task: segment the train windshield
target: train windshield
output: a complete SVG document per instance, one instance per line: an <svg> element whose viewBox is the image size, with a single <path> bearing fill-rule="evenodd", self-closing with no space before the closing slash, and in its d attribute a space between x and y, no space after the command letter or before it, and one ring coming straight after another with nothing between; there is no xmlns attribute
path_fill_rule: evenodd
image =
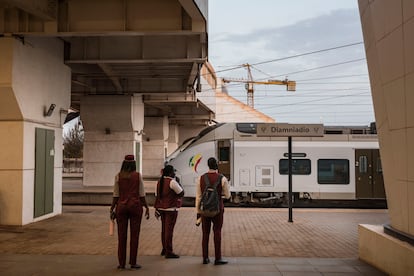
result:
<svg viewBox="0 0 414 276"><path fill-rule="evenodd" d="M173 159L180 153L186 149L196 138L197 137L191 137L186 140L173 152L167 157L167 162Z"/></svg>
<svg viewBox="0 0 414 276"><path fill-rule="evenodd" d="M237 131L244 133L255 134L257 133L257 124L255 123L237 123L236 125Z"/></svg>
<svg viewBox="0 0 414 276"><path fill-rule="evenodd" d="M187 139L172 153L168 156L166 162L170 161L175 158L178 154L182 152L186 149L192 144L197 141L208 133L215 129L223 124L224 123L220 123L215 125L209 126L200 131L200 132L197 136L191 137Z"/></svg>

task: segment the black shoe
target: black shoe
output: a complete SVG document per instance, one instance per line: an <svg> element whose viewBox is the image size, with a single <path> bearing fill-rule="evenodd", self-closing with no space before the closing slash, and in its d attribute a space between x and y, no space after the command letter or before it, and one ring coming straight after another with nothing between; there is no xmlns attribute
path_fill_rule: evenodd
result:
<svg viewBox="0 0 414 276"><path fill-rule="evenodd" d="M209 264L210 262L209 258L203 258L203 264Z"/></svg>
<svg viewBox="0 0 414 276"><path fill-rule="evenodd" d="M122 266L120 265L116 268L120 270L126 269L125 268L125 266Z"/></svg>
<svg viewBox="0 0 414 276"><path fill-rule="evenodd" d="M174 253L170 253L170 254L165 255L165 258L170 259L172 259L175 258L173 259L180 258L180 256Z"/></svg>
<svg viewBox="0 0 414 276"><path fill-rule="evenodd" d="M135 264L136 265L131 265L131 269L140 269L141 267L141 265Z"/></svg>
<svg viewBox="0 0 414 276"><path fill-rule="evenodd" d="M160 256L161 254L161 256L165 256L165 249L162 249Z"/></svg>
<svg viewBox="0 0 414 276"><path fill-rule="evenodd" d="M214 264L217 265L223 265L228 263L228 261L223 259L217 259L219 260L215 260Z"/></svg>

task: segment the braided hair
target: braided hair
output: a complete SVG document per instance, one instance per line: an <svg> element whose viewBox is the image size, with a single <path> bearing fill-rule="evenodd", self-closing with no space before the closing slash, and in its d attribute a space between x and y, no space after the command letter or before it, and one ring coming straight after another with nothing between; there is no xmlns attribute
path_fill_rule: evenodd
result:
<svg viewBox="0 0 414 276"><path fill-rule="evenodd" d="M164 178L167 177L174 177L175 173L174 167L170 165L166 165L162 171L162 174L159 180L159 185L157 193L160 199L161 197L162 199L162 194L164 182Z"/></svg>

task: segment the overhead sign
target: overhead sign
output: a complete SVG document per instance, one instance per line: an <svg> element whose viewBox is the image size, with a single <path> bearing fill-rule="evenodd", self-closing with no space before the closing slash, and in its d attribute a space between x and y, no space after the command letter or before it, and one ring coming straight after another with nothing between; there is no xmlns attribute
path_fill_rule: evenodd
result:
<svg viewBox="0 0 414 276"><path fill-rule="evenodd" d="M272 124L266 123L258 123L257 126L257 136L262 136L285 137L320 137L324 136L324 128L323 124L299 124L277 123Z"/></svg>

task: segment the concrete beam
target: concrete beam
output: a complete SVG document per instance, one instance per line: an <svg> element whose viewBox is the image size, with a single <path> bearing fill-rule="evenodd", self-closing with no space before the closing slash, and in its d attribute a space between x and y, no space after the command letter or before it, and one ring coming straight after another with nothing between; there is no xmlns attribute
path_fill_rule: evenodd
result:
<svg viewBox="0 0 414 276"><path fill-rule="evenodd" d="M127 60L131 63L135 63L139 60L147 60L151 62L181 62L185 62L199 60L203 63L206 59L204 47L205 47L203 35L199 34L194 35L161 35L139 36L118 36L96 37L80 37L64 38L70 45L70 52L67 61L76 60L103 60L122 62L126 62Z"/></svg>
<svg viewBox="0 0 414 276"><path fill-rule="evenodd" d="M115 59L117 60L103 59L105 60L95 59L82 59L66 60L65 63L68 64L74 64L78 63L83 64L98 64L96 63L105 64L117 64L121 63L126 64L135 64L156 63L186 63L193 62L202 63L206 60L202 58L195 58L191 59L147 59L121 60Z"/></svg>
<svg viewBox="0 0 414 276"><path fill-rule="evenodd" d="M47 21L53 21L57 20L57 0L0 0L0 4L4 3L12 7L15 7L41 19Z"/></svg>
<svg viewBox="0 0 414 276"><path fill-rule="evenodd" d="M98 65L107 76L112 82L118 94L121 94L123 91L123 89L119 78L115 76L115 72L107 65L102 63L98 63Z"/></svg>
<svg viewBox="0 0 414 276"><path fill-rule="evenodd" d="M106 1L85 0L81 1L67 1L67 14L66 18L60 18L60 25L66 27L66 31L70 32L101 31L111 31L115 30L122 31L155 30L181 30L181 14L182 12L180 3L177 1L132 1L118 0Z"/></svg>

